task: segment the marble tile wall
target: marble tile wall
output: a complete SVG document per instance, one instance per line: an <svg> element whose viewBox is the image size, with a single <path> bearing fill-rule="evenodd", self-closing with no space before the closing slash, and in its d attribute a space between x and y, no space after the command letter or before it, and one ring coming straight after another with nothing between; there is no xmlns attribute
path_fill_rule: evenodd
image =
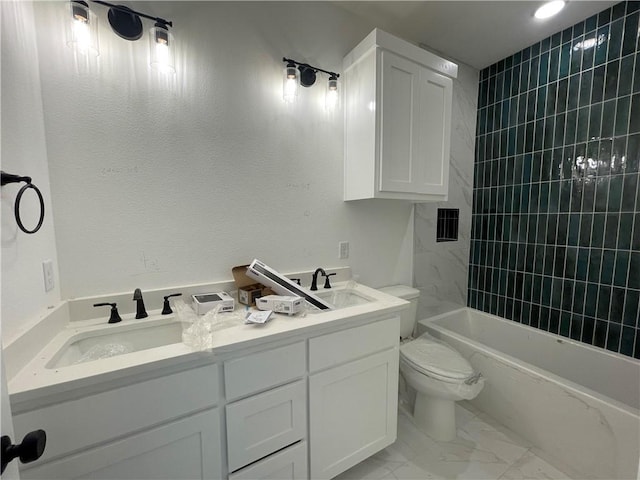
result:
<svg viewBox="0 0 640 480"><path fill-rule="evenodd" d="M468 305L528 325L640 359L640 76L640 2L622 2L483 70L480 74L474 182Z"/></svg>
<svg viewBox="0 0 640 480"><path fill-rule="evenodd" d="M447 202L416 204L415 217L414 252L414 286L421 291L418 313L418 318L424 318L455 307L464 307L467 303L467 286L471 224L475 135L478 92L478 71L464 64L459 64L458 78L454 80L452 118L449 195ZM450 242L437 242L437 208L452 208L459 209L459 225L458 240Z"/></svg>

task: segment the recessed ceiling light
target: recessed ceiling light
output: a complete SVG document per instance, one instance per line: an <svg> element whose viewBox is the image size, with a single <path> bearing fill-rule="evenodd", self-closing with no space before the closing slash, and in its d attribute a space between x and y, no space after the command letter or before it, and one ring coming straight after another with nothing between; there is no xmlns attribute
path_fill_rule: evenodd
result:
<svg viewBox="0 0 640 480"><path fill-rule="evenodd" d="M561 11L565 5L565 1L561 0L554 0L548 2L544 4L536 10L534 16L539 19L544 19L549 18L555 15Z"/></svg>

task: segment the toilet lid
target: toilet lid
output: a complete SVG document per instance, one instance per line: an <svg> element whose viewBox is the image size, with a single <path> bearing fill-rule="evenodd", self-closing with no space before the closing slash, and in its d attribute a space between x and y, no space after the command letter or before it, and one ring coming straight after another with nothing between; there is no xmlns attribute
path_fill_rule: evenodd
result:
<svg viewBox="0 0 640 480"><path fill-rule="evenodd" d="M414 366L419 371L427 375L432 374L446 378L462 380L468 378L473 375L474 371L469 362L456 351L449 347L426 336L422 336L414 340L406 343L401 346L400 351L403 358Z"/></svg>

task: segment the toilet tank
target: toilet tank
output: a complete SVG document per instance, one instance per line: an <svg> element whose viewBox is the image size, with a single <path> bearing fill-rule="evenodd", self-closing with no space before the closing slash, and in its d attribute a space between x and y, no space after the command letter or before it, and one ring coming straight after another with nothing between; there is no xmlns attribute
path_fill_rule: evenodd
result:
<svg viewBox="0 0 640 480"><path fill-rule="evenodd" d="M420 292L419 290L405 285L394 285L377 289L387 294L395 296L410 302L410 306L408 309L401 311L401 318L400 335L402 339L412 335L416 322L417 305Z"/></svg>

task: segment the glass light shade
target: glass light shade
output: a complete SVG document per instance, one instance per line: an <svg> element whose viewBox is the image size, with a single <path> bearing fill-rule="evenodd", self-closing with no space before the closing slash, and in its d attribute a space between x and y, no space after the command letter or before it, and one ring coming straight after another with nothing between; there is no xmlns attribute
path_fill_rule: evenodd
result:
<svg viewBox="0 0 640 480"><path fill-rule="evenodd" d="M535 17L539 19L544 19L552 17L558 13L564 8L565 4L564 0L554 0L546 3L537 9L535 13Z"/></svg>
<svg viewBox="0 0 640 480"><path fill-rule="evenodd" d="M72 1L70 4L70 13L71 17L67 33L67 45L73 48L78 53L95 56L99 56L98 33L98 24L97 19L93 13L85 3Z"/></svg>
<svg viewBox="0 0 640 480"><path fill-rule="evenodd" d="M174 50L174 38L167 28L159 26L154 26L150 31L150 51L149 49L151 67L159 71L167 73L175 73Z"/></svg>
<svg viewBox="0 0 640 480"><path fill-rule="evenodd" d="M336 110L339 102L338 81L336 77L331 76L328 81L326 94L325 97L325 108L330 111Z"/></svg>
<svg viewBox="0 0 640 480"><path fill-rule="evenodd" d="M288 103L292 103L296 101L298 86L299 78L297 69L295 66L288 65L285 67L285 71L283 83L283 97L284 101Z"/></svg>

